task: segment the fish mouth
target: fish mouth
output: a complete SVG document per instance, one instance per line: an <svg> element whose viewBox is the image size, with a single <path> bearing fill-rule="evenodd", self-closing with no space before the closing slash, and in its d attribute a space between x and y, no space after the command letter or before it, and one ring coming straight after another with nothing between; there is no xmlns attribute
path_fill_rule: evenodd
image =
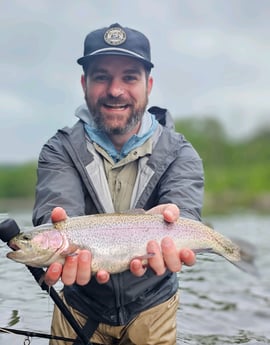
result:
<svg viewBox="0 0 270 345"><path fill-rule="evenodd" d="M14 251L18 251L22 249L16 244L14 243L9 243L9 247Z"/></svg>
<svg viewBox="0 0 270 345"><path fill-rule="evenodd" d="M19 248L15 250L10 251L5 255L10 259L14 260L15 261L24 263L25 261L25 255L24 251Z"/></svg>
<svg viewBox="0 0 270 345"><path fill-rule="evenodd" d="M17 258L22 256L25 255L25 251L17 244L14 242L10 241L8 245L10 249L12 249L13 250L8 253L7 252L7 257L11 259Z"/></svg>

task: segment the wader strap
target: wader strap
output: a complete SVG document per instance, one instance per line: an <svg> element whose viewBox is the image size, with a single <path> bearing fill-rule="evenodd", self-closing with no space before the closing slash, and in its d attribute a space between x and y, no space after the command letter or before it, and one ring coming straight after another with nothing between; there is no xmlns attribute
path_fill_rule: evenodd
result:
<svg viewBox="0 0 270 345"><path fill-rule="evenodd" d="M83 326L81 330L85 337L89 339L89 345L91 345L90 339L93 334L97 328L99 323L99 322L94 320L90 318L88 318L84 326ZM78 336L75 341L73 345L82 345L82 343L80 337Z"/></svg>

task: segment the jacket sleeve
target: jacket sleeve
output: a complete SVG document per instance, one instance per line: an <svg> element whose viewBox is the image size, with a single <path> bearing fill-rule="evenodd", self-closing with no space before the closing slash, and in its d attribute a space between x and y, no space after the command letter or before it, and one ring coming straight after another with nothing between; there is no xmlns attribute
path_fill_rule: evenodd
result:
<svg viewBox="0 0 270 345"><path fill-rule="evenodd" d="M204 189L204 173L202 161L200 157L196 151L188 141L183 136L179 134L180 144L176 150L175 157L162 176L159 182L158 195L159 193L159 203L175 203L180 209L181 216L197 220L201 220L201 211L203 203Z"/></svg>
<svg viewBox="0 0 270 345"><path fill-rule="evenodd" d="M74 216L83 215L85 211L84 193L81 181L77 171L74 166L69 156L57 135L54 135L43 147L39 157L37 174L36 198L33 213L33 224L38 225L50 221L51 213L54 207L59 206L64 208L69 216Z"/></svg>

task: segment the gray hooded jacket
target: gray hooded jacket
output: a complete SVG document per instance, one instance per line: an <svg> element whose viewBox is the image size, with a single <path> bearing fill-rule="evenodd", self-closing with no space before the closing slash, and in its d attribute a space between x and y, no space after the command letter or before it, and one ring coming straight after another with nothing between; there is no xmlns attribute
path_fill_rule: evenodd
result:
<svg viewBox="0 0 270 345"><path fill-rule="evenodd" d="M58 131L44 146L39 157L38 170L38 180L36 190L36 200L33 213L33 224L37 225L50 221L50 215L53 207L60 206L66 209L68 216L75 216L98 213L113 212L113 208L108 191L106 179L103 168L93 147L89 149L86 144L84 126L89 114L83 106L77 114L79 121L71 128L65 128ZM147 210L159 204L174 203L180 208L181 216L199 220L203 198L204 179L202 162L199 156L190 143L180 134L175 132L173 122L167 110L157 107L152 107L148 111L156 116L159 123L158 127L152 137L153 145L152 154L141 158L138 165L138 173L132 197L131 208L142 208ZM178 289L177 275L167 271L161 276L156 276L152 270L148 269L143 277L134 277L129 270L119 274L111 275L111 279L107 284L99 285L94 278L85 286L72 285L64 287L64 294L67 302L89 318L94 320L112 325L119 325L126 324L140 312L163 302L171 297Z"/></svg>

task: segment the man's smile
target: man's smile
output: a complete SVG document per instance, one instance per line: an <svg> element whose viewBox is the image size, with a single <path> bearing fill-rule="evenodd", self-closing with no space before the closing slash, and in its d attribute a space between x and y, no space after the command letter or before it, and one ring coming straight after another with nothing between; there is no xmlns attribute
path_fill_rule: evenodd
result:
<svg viewBox="0 0 270 345"><path fill-rule="evenodd" d="M126 105L118 105L104 104L104 106L111 108L124 108L128 106Z"/></svg>
<svg viewBox="0 0 270 345"><path fill-rule="evenodd" d="M129 106L129 104L115 104L103 103L102 106L107 109L118 110L124 110L128 108Z"/></svg>

